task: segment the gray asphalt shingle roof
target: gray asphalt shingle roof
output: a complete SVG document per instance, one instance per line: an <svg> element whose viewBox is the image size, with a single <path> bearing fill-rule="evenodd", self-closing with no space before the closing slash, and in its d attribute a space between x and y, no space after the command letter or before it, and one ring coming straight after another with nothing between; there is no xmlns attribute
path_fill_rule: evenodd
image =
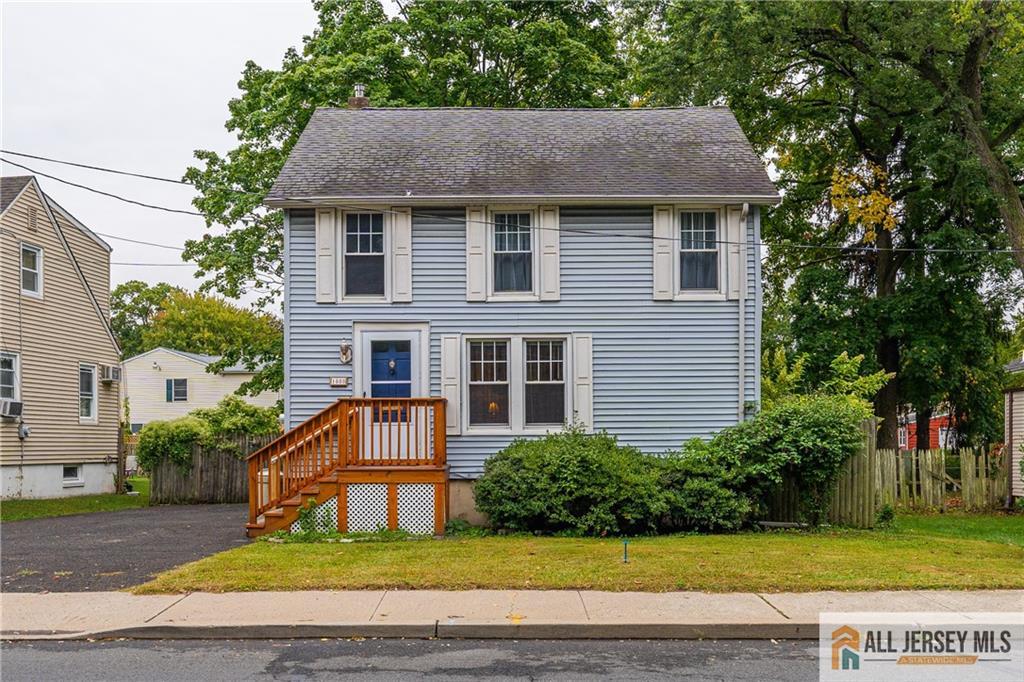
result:
<svg viewBox="0 0 1024 682"><path fill-rule="evenodd" d="M724 107L686 108L558 109L484 109L468 108L318 109L304 130L267 197L268 204L299 198L333 198L562 197L764 197L771 202L778 193L730 110Z"/></svg>
<svg viewBox="0 0 1024 682"><path fill-rule="evenodd" d="M6 209L20 193L25 186L32 180L32 176L4 176L0 178L0 212Z"/></svg>

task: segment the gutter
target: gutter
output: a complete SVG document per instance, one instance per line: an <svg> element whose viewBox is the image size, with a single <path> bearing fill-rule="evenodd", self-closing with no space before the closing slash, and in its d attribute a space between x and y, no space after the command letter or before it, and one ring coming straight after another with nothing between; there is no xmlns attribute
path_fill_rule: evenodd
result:
<svg viewBox="0 0 1024 682"><path fill-rule="evenodd" d="M440 195L418 196L407 194L390 195L334 196L329 195L293 197L269 197L264 200L264 205L275 208L300 208L312 205L349 207L353 202L365 204L369 207L382 204L409 206L446 206L481 203L510 202L565 204L580 203L589 205L604 204L685 203L691 202L776 205L782 200L779 194L761 195L606 195L586 194L550 195L546 194L500 195Z"/></svg>
<svg viewBox="0 0 1024 682"><path fill-rule="evenodd" d="M740 264L739 281L738 318L739 337L738 342L738 369L739 373L738 382L738 420L742 422L745 418L745 390L746 386L745 369L745 323L746 275L747 264L746 260L747 224L749 212L749 203L744 202L742 207L741 214L741 237L739 245L739 260Z"/></svg>

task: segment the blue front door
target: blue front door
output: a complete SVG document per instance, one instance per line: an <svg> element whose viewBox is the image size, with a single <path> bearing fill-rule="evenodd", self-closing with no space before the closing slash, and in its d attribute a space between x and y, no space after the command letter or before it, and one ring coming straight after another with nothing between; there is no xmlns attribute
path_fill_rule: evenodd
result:
<svg viewBox="0 0 1024 682"><path fill-rule="evenodd" d="M411 341L371 341L371 397L390 398L411 397L412 376L411 357Z"/></svg>

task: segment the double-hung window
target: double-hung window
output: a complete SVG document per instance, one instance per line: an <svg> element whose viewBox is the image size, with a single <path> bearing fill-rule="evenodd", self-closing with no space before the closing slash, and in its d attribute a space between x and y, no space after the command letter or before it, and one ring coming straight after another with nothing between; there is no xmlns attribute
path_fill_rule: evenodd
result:
<svg viewBox="0 0 1024 682"><path fill-rule="evenodd" d="M17 354L5 352L0 352L0 399L19 400L19 380L18 375L19 371L18 362L19 359Z"/></svg>
<svg viewBox="0 0 1024 682"><path fill-rule="evenodd" d="M533 245L531 233L532 221L532 212L504 212L493 214L494 239L493 244L493 290L495 294L508 293L528 293L533 291Z"/></svg>
<svg viewBox="0 0 1024 682"><path fill-rule="evenodd" d="M530 425L559 425L565 421L566 398L565 393L565 340L525 340L525 391L524 396L525 424Z"/></svg>
<svg viewBox="0 0 1024 682"><path fill-rule="evenodd" d="M380 213L345 213L343 245L344 249L344 268L343 297L385 297L386 269L384 227L384 216Z"/></svg>
<svg viewBox="0 0 1024 682"><path fill-rule="evenodd" d="M567 377L567 339L563 337L533 338L522 336L513 336L502 339L471 339L467 342L468 390L468 423L471 428L490 429L507 429L513 432L537 430L560 426L566 422L568 412Z"/></svg>
<svg viewBox="0 0 1024 682"><path fill-rule="evenodd" d="M165 396L166 402L188 402L188 382L187 378L177 378L175 379L165 379Z"/></svg>
<svg viewBox="0 0 1024 682"><path fill-rule="evenodd" d="M505 340L469 341L469 421L471 425L510 425L509 361L509 342Z"/></svg>
<svg viewBox="0 0 1024 682"><path fill-rule="evenodd" d="M80 421L87 422L95 422L97 418L97 370L96 365L80 364L79 369L79 413Z"/></svg>
<svg viewBox="0 0 1024 682"><path fill-rule="evenodd" d="M42 297L43 287L43 249L26 244L21 244L21 290L23 294L38 297Z"/></svg>
<svg viewBox="0 0 1024 682"><path fill-rule="evenodd" d="M684 292L689 291L719 291L719 242L718 212L714 211L687 211L680 211L680 247L679 260L680 289Z"/></svg>

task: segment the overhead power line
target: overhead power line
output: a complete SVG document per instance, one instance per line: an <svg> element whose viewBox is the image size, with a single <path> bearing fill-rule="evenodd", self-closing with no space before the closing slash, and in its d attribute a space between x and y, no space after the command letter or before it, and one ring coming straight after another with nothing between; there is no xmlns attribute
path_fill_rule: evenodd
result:
<svg viewBox="0 0 1024 682"><path fill-rule="evenodd" d="M72 186L127 203L143 207L166 212L173 213L196 216L205 218L204 214L195 211L171 208L151 204L127 198L122 196L70 181L51 175L37 171L33 169L5 158L0 157L0 161L25 170L33 174L48 178L64 184Z"/></svg>
<svg viewBox="0 0 1024 682"><path fill-rule="evenodd" d="M701 242L726 245L739 244L758 248L812 250L830 250L857 253L901 252L930 254L949 253L969 254L973 253L1009 255L1024 251L1011 248L996 249L988 248L969 249L938 247L880 247L872 245L849 246L756 242L744 242L716 239ZM7 159L0 158L4 162L53 180L125 202L144 207L168 212L205 217L203 213L148 204L42 173ZM639 234L566 227L550 228L532 225L531 230L555 230L562 232L604 237L615 237L648 241L662 240L680 242L680 237L662 237L651 234ZM89 169L172 183L190 185L185 181L107 168L52 158L0 150L6 153ZM463 225L469 223L495 226L496 222L488 220L472 220L421 211L416 212L422 216ZM396 211L384 208L342 204L331 204L338 208L396 215ZM289 201L320 205L317 201L301 198L285 198ZM180 248L140 241L140 243L167 248ZM116 239L128 239L110 236Z"/></svg>
<svg viewBox="0 0 1024 682"><path fill-rule="evenodd" d="M150 175L114 169L64 160L18 152L10 150L0 149L0 153L8 154L16 156L40 160L65 165L103 172L182 185L191 186L191 183L183 180Z"/></svg>
<svg viewBox="0 0 1024 682"><path fill-rule="evenodd" d="M180 251L185 251L184 247L169 245L133 239L115 235L99 232L95 232L97 235L111 239L149 246Z"/></svg>
<svg viewBox="0 0 1024 682"><path fill-rule="evenodd" d="M135 262L126 262L112 261L110 265L127 266L150 267L199 267L198 264L185 262L177 263L157 263Z"/></svg>

